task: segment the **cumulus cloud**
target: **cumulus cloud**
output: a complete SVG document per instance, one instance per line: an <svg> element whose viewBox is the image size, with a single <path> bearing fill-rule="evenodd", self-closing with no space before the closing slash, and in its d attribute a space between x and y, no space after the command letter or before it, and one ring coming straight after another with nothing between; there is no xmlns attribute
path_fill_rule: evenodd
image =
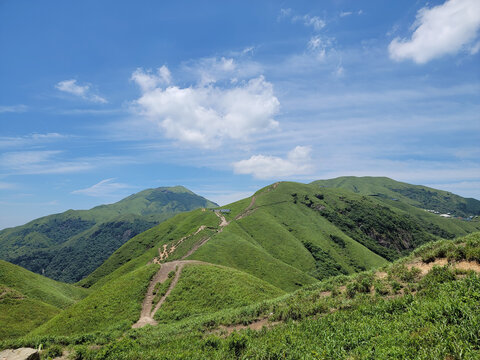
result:
<svg viewBox="0 0 480 360"><path fill-rule="evenodd" d="M247 141L250 135L278 127L278 122L273 118L279 109L279 102L274 94L272 85L262 75L248 80L235 81L226 86L217 85L215 76L210 77L208 81L200 75L199 83L195 86L183 87L172 85L163 88L155 75L138 69L131 78L140 86L143 95L134 102L136 111L157 124L163 131L166 137L173 139L185 144L206 148L215 148L227 139ZM224 71L233 71L236 64L228 59L221 59L214 63L219 66L205 67L205 73L212 74L220 68Z"/></svg>
<svg viewBox="0 0 480 360"><path fill-rule="evenodd" d="M69 79L71 80L66 80L58 82L54 87L60 91L85 99L92 102L99 103L107 103L106 99L96 94L93 94L89 85L91 84L79 85L75 79Z"/></svg>
<svg viewBox="0 0 480 360"><path fill-rule="evenodd" d="M142 91L146 92L156 88L157 86L162 85L166 85L170 84L171 80L171 74L168 68L164 65L157 69L156 73L154 73L150 70L145 71L139 67L131 76L131 80L135 81Z"/></svg>
<svg viewBox="0 0 480 360"><path fill-rule="evenodd" d="M307 146L297 146L287 154L287 158L275 157L277 156L254 155L248 159L239 161L233 163L234 172L238 174L250 174L259 179L268 179L303 175L311 173L313 169L311 157L311 148Z"/></svg>
<svg viewBox="0 0 480 360"><path fill-rule="evenodd" d="M72 194L78 194L90 196L95 197L102 197L115 195L120 190L131 188L129 185L121 183L114 182L115 178L108 178L110 179L105 179L95 184L90 187L73 191L72 190Z"/></svg>
<svg viewBox="0 0 480 360"><path fill-rule="evenodd" d="M413 25L414 31L410 39L403 39L397 38L393 39L389 46L390 57L397 61L410 59L419 64L423 64L433 59L449 54L454 54L465 48L469 48L470 52L474 52L475 46L473 44L478 35L478 31L480 27L480 1L476 0L448 0L444 4L430 8L425 7L419 10L417 14L415 23Z"/></svg>

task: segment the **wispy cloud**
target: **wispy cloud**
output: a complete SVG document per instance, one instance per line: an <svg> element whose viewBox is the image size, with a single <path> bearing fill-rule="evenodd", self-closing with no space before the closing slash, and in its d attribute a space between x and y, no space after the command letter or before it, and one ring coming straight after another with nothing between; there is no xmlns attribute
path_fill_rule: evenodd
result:
<svg viewBox="0 0 480 360"><path fill-rule="evenodd" d="M119 190L122 190L132 188L132 186L122 183L114 182L115 178L108 178L110 179L105 179L87 188L78 190L72 191L72 194L78 194L85 195L93 197L103 197L116 196Z"/></svg>
<svg viewBox="0 0 480 360"><path fill-rule="evenodd" d="M21 104L19 105L9 105L11 106L0 105L0 113L17 113L26 112L28 108L26 105Z"/></svg>
<svg viewBox="0 0 480 360"><path fill-rule="evenodd" d="M418 11L415 22L413 26L414 31L410 39L403 39L397 38L393 39L389 46L389 52L391 58L398 61L410 59L419 64L423 64L428 62L433 59L449 54L457 54L462 48L470 46L474 51L476 45L473 44L478 37L478 31L480 27L480 2L477 0L448 0L443 4L431 8L425 7Z"/></svg>
<svg viewBox="0 0 480 360"><path fill-rule="evenodd" d="M0 137L0 148L13 148L22 146L22 147L42 144L49 143L55 141L63 140L69 137L69 136L56 133L47 133L43 134L37 133L32 134L28 135L13 137Z"/></svg>
<svg viewBox="0 0 480 360"><path fill-rule="evenodd" d="M322 19L318 16L313 16L309 14L302 15L298 15L293 13L292 9L289 8L285 9L281 8L279 14L277 17L277 21L280 21L284 19L289 19L293 23L301 22L305 27L312 27L315 31L319 31L323 29L326 25L326 21Z"/></svg>
<svg viewBox="0 0 480 360"><path fill-rule="evenodd" d="M99 103L103 104L109 102L105 98L93 93L91 90L91 85L89 84L81 85L77 84L77 80L73 79L61 81L54 86L58 90L81 98L92 102Z"/></svg>
<svg viewBox="0 0 480 360"><path fill-rule="evenodd" d="M61 151L43 150L45 151L28 151L8 152L1 155L1 167L4 171L16 174L57 174L72 173L90 170L95 166L87 161L64 161L57 159L58 155L62 153Z"/></svg>

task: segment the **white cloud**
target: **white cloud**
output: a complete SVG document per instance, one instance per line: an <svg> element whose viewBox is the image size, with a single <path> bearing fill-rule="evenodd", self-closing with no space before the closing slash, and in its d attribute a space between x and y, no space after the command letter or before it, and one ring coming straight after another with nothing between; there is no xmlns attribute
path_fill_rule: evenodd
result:
<svg viewBox="0 0 480 360"><path fill-rule="evenodd" d="M89 84L83 85L78 85L76 79L69 79L71 80L66 80L58 82L55 86L58 90L77 96L89 101L99 103L107 103L106 99L98 95L91 93Z"/></svg>
<svg viewBox="0 0 480 360"><path fill-rule="evenodd" d="M137 83L143 92L149 91L154 89L160 85L166 85L170 84L171 80L171 74L168 68L164 65L158 68L156 73L154 73L150 70L145 71L139 67L132 75L130 79Z"/></svg>
<svg viewBox="0 0 480 360"><path fill-rule="evenodd" d="M299 16L295 16L292 18L292 22L296 22L301 21L306 26L310 26L314 28L314 30L318 31L322 29L326 26L326 22L318 17L319 16L311 16L307 14L308 15Z"/></svg>
<svg viewBox="0 0 480 360"><path fill-rule="evenodd" d="M430 8L425 7L419 10L417 14L415 23L413 25L414 30L411 39L401 39L397 37L390 43L389 48L390 57L397 61L411 59L417 63L423 64L433 59L444 55L457 53L461 50L471 44L471 51L475 49L475 45L472 44L477 37L480 26L480 0L448 0L444 4Z"/></svg>
<svg viewBox="0 0 480 360"><path fill-rule="evenodd" d="M344 11L346 12L341 12L340 15L340 17L344 17L352 15L354 13L351 11Z"/></svg>
<svg viewBox="0 0 480 360"><path fill-rule="evenodd" d="M278 127L278 122L272 118L279 111L279 100L274 96L272 83L267 82L262 75L247 81L237 81L227 87L222 87L215 84L216 77L212 76L207 82L203 73L198 75L202 78L199 85L184 88L172 85L165 88L160 87L144 86L150 83L149 74L137 69L136 73L142 75L139 81L137 77L132 77L142 88L143 94L135 103L137 112L151 120L163 130L166 137L173 139L185 144L206 148L215 148L227 139L247 141L250 135ZM214 70L219 67L225 71L235 70L235 62L223 58L215 63ZM212 67L206 67L205 73L209 73ZM152 84L157 80L153 79Z"/></svg>
<svg viewBox="0 0 480 360"><path fill-rule="evenodd" d="M0 158L0 168L3 168L7 171L16 174L58 174L78 172L92 169L94 167L89 161L63 161L57 160L57 156L63 152L59 151L43 150L41 151L28 151L8 152L3 154Z"/></svg>
<svg viewBox="0 0 480 360"><path fill-rule="evenodd" d="M120 190L131 188L129 185L121 183L114 182L114 177L109 179L105 179L94 185L90 187L83 189L72 191L72 194L80 194L95 197L102 197L115 195Z"/></svg>
<svg viewBox="0 0 480 360"><path fill-rule="evenodd" d="M51 133L41 134L35 133L33 134L24 136L12 137L0 137L0 148L7 148L18 147L22 146L22 147L41 144L48 142L61 140L69 137L58 133Z"/></svg>
<svg viewBox="0 0 480 360"><path fill-rule="evenodd" d="M287 177L303 175L311 173L313 170L312 162L310 154L311 152L311 148L307 146L297 146L287 154L286 159L274 156L256 155L251 156L249 159L243 160L233 163L234 172L238 174L250 174L259 179L267 179Z"/></svg>
<svg viewBox="0 0 480 360"><path fill-rule="evenodd" d="M15 184L3 182L0 182L0 190L3 190L12 189L16 187Z"/></svg>
<svg viewBox="0 0 480 360"><path fill-rule="evenodd" d="M27 110L27 106L22 104L20 105L2 106L0 106L0 113L13 113L24 112Z"/></svg>

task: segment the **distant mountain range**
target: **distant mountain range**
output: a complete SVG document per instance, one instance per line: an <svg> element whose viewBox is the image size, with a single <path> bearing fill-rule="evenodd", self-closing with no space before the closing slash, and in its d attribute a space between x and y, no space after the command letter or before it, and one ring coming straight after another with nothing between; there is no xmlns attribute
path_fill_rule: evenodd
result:
<svg viewBox="0 0 480 360"><path fill-rule="evenodd" d="M213 207L218 205L181 186L163 187L141 191L113 204L97 206L89 210L69 210L65 212L36 219L24 225L0 231L0 258L51 278L67 282L76 282L90 273L103 263L114 251L131 238L179 213L202 207Z"/></svg>

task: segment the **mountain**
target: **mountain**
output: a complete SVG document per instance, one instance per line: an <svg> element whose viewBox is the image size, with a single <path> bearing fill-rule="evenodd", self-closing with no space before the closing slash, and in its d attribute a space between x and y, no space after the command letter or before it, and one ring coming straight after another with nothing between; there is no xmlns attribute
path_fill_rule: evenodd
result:
<svg viewBox="0 0 480 360"><path fill-rule="evenodd" d="M59 313L64 309L88 295L88 290L68 284L61 283L34 273L16 265L0 260L0 338L16 337L27 333Z"/></svg>
<svg viewBox="0 0 480 360"><path fill-rule="evenodd" d="M88 294L33 330L23 340L0 342L0 347L43 343L67 345L81 358L117 358L148 359L160 356L175 358L264 358L273 352L280 358L299 357L305 349L316 358L361 358L372 349L366 348L361 333L368 332L372 346L382 350L383 358L389 358L386 343L395 339L387 332L390 321L395 327L394 335L425 339L444 339L442 316L465 311L458 322L458 327L475 330L476 289L480 284L478 278L466 277L467 269L480 269L479 233L455 240L444 240L480 230L478 219L469 221L442 217L401 201L355 193L344 189L282 181L260 189L253 196L220 208L210 209L203 208L181 213L135 236L121 246L100 266L78 283ZM274 329L257 334L227 335L235 329L260 329L263 324ZM456 269L437 270L432 266L458 262ZM336 337L337 329L344 339L358 339L357 345ZM451 299L464 299L461 308L456 308ZM447 357L434 341L430 341L443 359ZM292 344L305 344L305 348L294 345L295 353L286 353ZM317 320L326 316L332 320L329 326ZM473 336L460 332L465 345ZM432 276L419 276L425 269L432 270ZM405 320L410 327L406 335L402 331ZM421 335L433 328L439 334ZM312 333L312 329L322 334L320 338ZM333 338L336 343L324 343Z"/></svg>
<svg viewBox="0 0 480 360"><path fill-rule="evenodd" d="M36 219L24 225L0 231L0 258L51 278L67 282L76 282L90 273L105 261L114 251L131 238L140 233L179 213L202 207L211 207L217 205L181 186L148 189L132 195L114 204L97 206L89 210L69 210L65 212Z"/></svg>
<svg viewBox="0 0 480 360"><path fill-rule="evenodd" d="M180 214L134 237L119 248L99 267L78 284L91 289L90 295L36 330L34 334L39 335L101 331L126 331L143 314L139 324L165 323L169 324L216 312L222 309L253 303L310 286L321 280L340 275L348 275L383 266L410 253L423 244L441 239L441 235L456 236L480 230L479 222L447 219L406 204L404 209L387 205L382 199L356 194L343 189L321 188L314 184L309 185L289 182L274 183L260 190L251 197L223 207L216 211L200 209ZM226 277L235 283L247 286L245 291L232 288L220 280ZM166 297L156 311L155 291ZM246 294L258 294L264 297L253 297Z"/></svg>
<svg viewBox="0 0 480 360"><path fill-rule="evenodd" d="M428 210L433 210L443 214L451 214L458 217L467 217L480 215L480 201L472 198L464 198L446 191L439 190L423 186L415 185L396 181L386 177L339 177L334 179L314 181L312 184L322 187L336 188L340 188L364 195L375 196L388 201L400 201L413 206Z"/></svg>

